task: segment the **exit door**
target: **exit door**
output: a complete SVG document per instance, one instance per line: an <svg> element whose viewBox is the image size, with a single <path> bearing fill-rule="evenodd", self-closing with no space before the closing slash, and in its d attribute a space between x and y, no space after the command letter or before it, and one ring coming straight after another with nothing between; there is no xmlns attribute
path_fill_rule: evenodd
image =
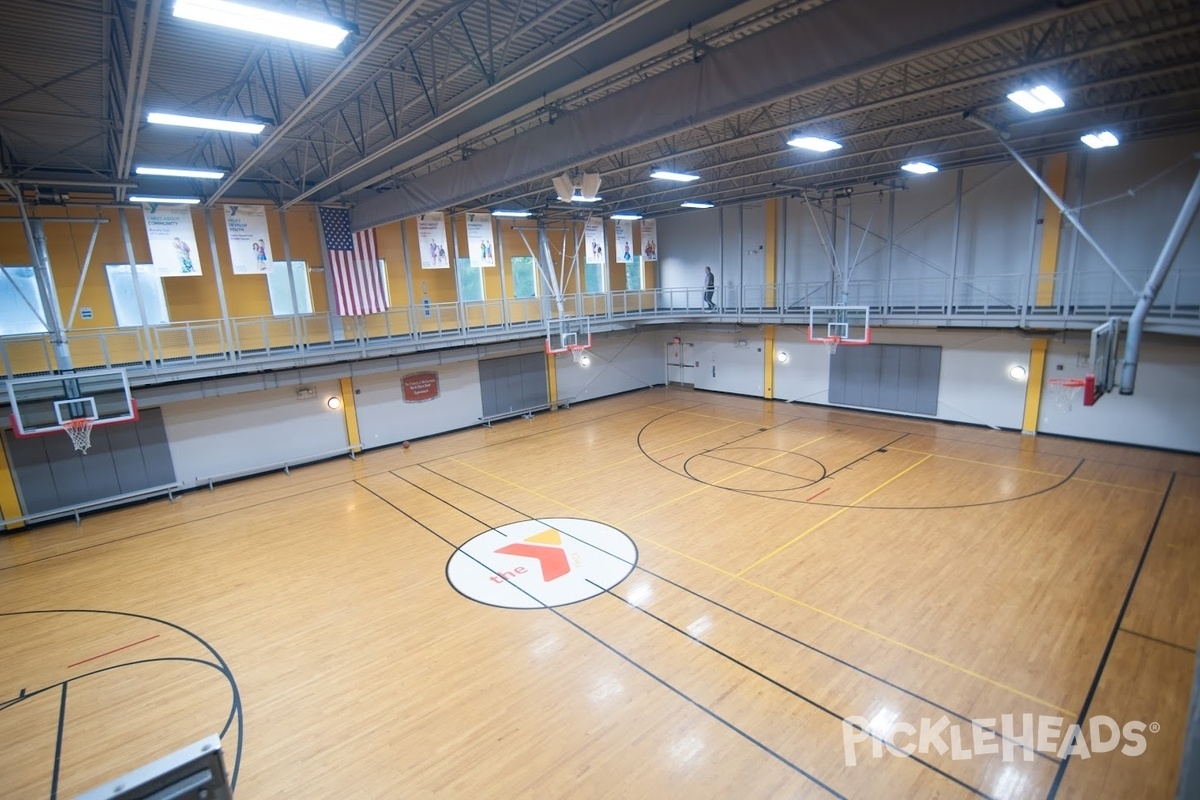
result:
<svg viewBox="0 0 1200 800"><path fill-rule="evenodd" d="M668 383L688 385L694 385L693 375L697 366L694 355L694 345L690 343L667 343L667 379Z"/></svg>

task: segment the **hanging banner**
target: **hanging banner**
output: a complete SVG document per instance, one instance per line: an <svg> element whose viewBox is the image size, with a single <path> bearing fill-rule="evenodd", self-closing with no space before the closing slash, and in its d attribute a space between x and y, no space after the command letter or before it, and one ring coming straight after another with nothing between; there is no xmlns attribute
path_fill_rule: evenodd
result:
<svg viewBox="0 0 1200 800"><path fill-rule="evenodd" d="M190 207L186 205L143 204L143 212L153 264L158 275L163 277L201 275L201 267L197 255L198 250L193 228Z"/></svg>
<svg viewBox="0 0 1200 800"><path fill-rule="evenodd" d="M605 255L605 239L602 219L589 219L585 225L585 246L586 252L585 263L607 263Z"/></svg>
<svg viewBox="0 0 1200 800"><path fill-rule="evenodd" d="M443 212L431 212L418 216L417 222L418 232L418 240L421 253L421 269L448 269L450 265L447 250L448 245Z"/></svg>
<svg viewBox="0 0 1200 800"><path fill-rule="evenodd" d="M633 234L631 221L626 220L614 220L614 236L617 255L617 260L626 263L632 262L635 253L633 246Z"/></svg>
<svg viewBox="0 0 1200 800"><path fill-rule="evenodd" d="M641 222L641 253L643 261L657 261L657 243L656 220L650 219L643 219Z"/></svg>
<svg viewBox="0 0 1200 800"><path fill-rule="evenodd" d="M490 214L483 214L467 213L466 218L466 225L468 245L471 266L478 268L496 266L493 242L493 230Z"/></svg>
<svg viewBox="0 0 1200 800"><path fill-rule="evenodd" d="M270 245L265 206L257 205L225 205L225 219L228 241L232 262L232 270L234 274L265 274L273 260Z"/></svg>

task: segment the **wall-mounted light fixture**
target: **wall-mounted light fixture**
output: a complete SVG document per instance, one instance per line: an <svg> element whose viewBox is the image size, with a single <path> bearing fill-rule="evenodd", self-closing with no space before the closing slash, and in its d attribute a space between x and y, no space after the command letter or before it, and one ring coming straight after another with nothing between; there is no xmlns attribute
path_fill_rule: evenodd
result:
<svg viewBox="0 0 1200 800"><path fill-rule="evenodd" d="M336 410L340 409L342 405L342 401L340 397L336 396L331 396L327 401L327 406L332 410Z"/></svg>
<svg viewBox="0 0 1200 800"><path fill-rule="evenodd" d="M1010 366L1008 372L1008 376L1015 381L1023 381L1027 378L1028 372L1025 366L1019 364Z"/></svg>
<svg viewBox="0 0 1200 800"><path fill-rule="evenodd" d="M779 363L787 363L790 359L789 353L780 349L776 354L776 358Z"/></svg>

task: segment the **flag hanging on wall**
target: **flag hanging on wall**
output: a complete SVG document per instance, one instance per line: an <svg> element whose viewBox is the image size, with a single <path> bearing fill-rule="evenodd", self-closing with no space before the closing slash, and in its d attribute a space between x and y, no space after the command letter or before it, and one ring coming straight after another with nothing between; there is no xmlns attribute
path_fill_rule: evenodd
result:
<svg viewBox="0 0 1200 800"><path fill-rule="evenodd" d="M349 209L322 206L319 210L326 248L327 267L331 272L336 314L347 316L383 313L388 309L379 262L376 233L374 227L351 233Z"/></svg>

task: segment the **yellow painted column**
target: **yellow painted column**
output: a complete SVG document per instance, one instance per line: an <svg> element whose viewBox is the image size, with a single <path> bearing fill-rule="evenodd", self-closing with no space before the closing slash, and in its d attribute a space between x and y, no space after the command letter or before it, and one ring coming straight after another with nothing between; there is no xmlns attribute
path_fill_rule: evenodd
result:
<svg viewBox="0 0 1200 800"><path fill-rule="evenodd" d="M1048 343L1047 339L1033 339L1031 345L1022 431L1023 433L1032 435L1036 434L1038 422Z"/></svg>
<svg viewBox="0 0 1200 800"><path fill-rule="evenodd" d="M360 452L362 448L356 409L355 395L351 378L340 378L340 387L344 417L349 442L352 452Z"/></svg>
<svg viewBox="0 0 1200 800"><path fill-rule="evenodd" d="M1036 293L1036 305L1041 307L1054 305L1055 277L1063 228L1061 211L1048 197L1043 197L1043 225L1038 274L1039 280ZM1046 157L1044 181L1062 199L1066 189L1067 156L1064 152Z"/></svg>
<svg viewBox="0 0 1200 800"><path fill-rule="evenodd" d="M0 435L0 516L7 518L14 518L22 515L14 478L10 471L2 435ZM25 522L13 522L6 526L6 530L15 530L25 527Z"/></svg>
<svg viewBox="0 0 1200 800"><path fill-rule="evenodd" d="M764 282L767 286L763 304L769 308L774 307L776 302L775 291L773 286L777 279L777 248L776 244L778 203L778 199L772 198L765 202L765 273Z"/></svg>
<svg viewBox="0 0 1200 800"><path fill-rule="evenodd" d="M764 332L764 398L773 400L773 386L776 361L774 350L775 330L775 325L764 325Z"/></svg>
<svg viewBox="0 0 1200 800"><path fill-rule="evenodd" d="M550 406L552 410L557 410L558 397L556 363L557 359L555 354L546 353L547 367L547 374L548 394Z"/></svg>

